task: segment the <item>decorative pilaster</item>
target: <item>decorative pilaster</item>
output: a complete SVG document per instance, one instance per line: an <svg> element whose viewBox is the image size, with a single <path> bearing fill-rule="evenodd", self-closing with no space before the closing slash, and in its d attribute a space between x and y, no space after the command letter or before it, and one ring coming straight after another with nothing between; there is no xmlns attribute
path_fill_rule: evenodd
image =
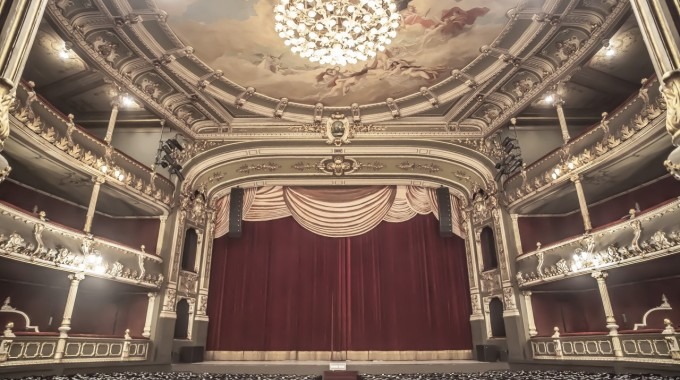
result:
<svg viewBox="0 0 680 380"><path fill-rule="evenodd" d="M521 237L519 229L518 220L519 215L517 214L511 214L512 225L515 243L517 253L516 256L519 256L523 254L523 251L521 241Z"/></svg>
<svg viewBox="0 0 680 380"><path fill-rule="evenodd" d="M532 303L532 291L523 291L522 294L524 298L525 302L526 314L527 319L529 336L533 337L537 335L537 331L536 327Z"/></svg>
<svg viewBox="0 0 680 380"><path fill-rule="evenodd" d="M158 256L162 256L162 251L165 231L167 219L168 218L165 214L159 217L160 224L159 222L159 229L156 246L156 253Z"/></svg>
<svg viewBox="0 0 680 380"><path fill-rule="evenodd" d="M667 105L666 127L674 145L680 146L680 26L677 22L680 17L680 3L675 1L637 0L631 0L632 7L658 78L661 78L661 90ZM676 179L680 179L680 148L676 148L664 164Z"/></svg>
<svg viewBox="0 0 680 380"><path fill-rule="evenodd" d="M596 279L606 318L606 328L610 330L609 334L612 338L612 343L615 356L619 357L624 355L623 354L618 332L619 327L616 323L613 310L609 296L606 281L608 275L606 272L596 271L591 274L592 277Z"/></svg>
<svg viewBox="0 0 680 380"><path fill-rule="evenodd" d="M58 329L59 333L59 338L55 354L55 360L62 360L64 351L68 334L71 328L71 320L75 304L80 281L82 281L85 277L83 273L76 273L68 275L68 278L71 282L64 309L62 323Z"/></svg>
<svg viewBox="0 0 680 380"><path fill-rule="evenodd" d="M554 103L556 109L561 130L563 140L565 145L570 141L570 137L566 120L563 107L564 103L563 99L560 98L555 95L557 98Z"/></svg>
<svg viewBox="0 0 680 380"><path fill-rule="evenodd" d="M17 0L15 1L0 1L0 20L4 20L0 28L0 151L3 150L5 140L9 137L10 130L9 115L9 109L15 97L14 89L15 84L19 82L36 35L46 5L48 0ZM11 168L5 158L0 155L0 183L9 175Z"/></svg>
<svg viewBox="0 0 680 380"><path fill-rule="evenodd" d="M575 175L571 177L571 181L574 183L577 193L580 209L583 221L584 227L585 232L589 232L592 228L587 203L580 176L579 175Z"/></svg>
<svg viewBox="0 0 680 380"><path fill-rule="evenodd" d="M117 97L111 104L112 108L109 121L106 132L104 140L107 144L111 144L112 136L115 126L119 109L120 102Z"/></svg>
<svg viewBox="0 0 680 380"><path fill-rule="evenodd" d="M150 292L146 295L148 296L148 300L146 317L142 335L143 337L148 338L151 336L151 327L155 305L155 301L157 296L157 293Z"/></svg>
<svg viewBox="0 0 680 380"><path fill-rule="evenodd" d="M84 227L84 232L90 233L95 210L96 210L96 206L101 185L105 182L104 176L100 176L92 179L94 183L88 208L86 216L86 221Z"/></svg>

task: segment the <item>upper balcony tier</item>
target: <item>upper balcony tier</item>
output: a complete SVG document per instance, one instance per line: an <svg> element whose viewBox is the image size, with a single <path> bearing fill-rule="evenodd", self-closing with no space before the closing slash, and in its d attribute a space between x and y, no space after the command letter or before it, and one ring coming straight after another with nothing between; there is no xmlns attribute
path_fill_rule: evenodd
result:
<svg viewBox="0 0 680 380"><path fill-rule="evenodd" d="M174 184L166 178L158 175L149 168L133 159L77 126L72 115L64 115L34 92L29 86L23 85L17 88L17 101L11 111L12 132L6 148L13 169L12 176L20 181L39 188L54 190L62 197L80 203L85 199L89 199L90 186L80 186L90 178L103 176L107 183L102 188L98 209L112 215L167 215L173 200ZM35 176L27 175L38 170L42 173L51 173L42 176L41 180L48 183L35 183ZM64 190L64 184L77 185ZM82 194L78 192L79 187L83 190Z"/></svg>
<svg viewBox="0 0 680 380"><path fill-rule="evenodd" d="M503 184L510 210L512 213L525 214L539 209L541 202L549 193L553 200L567 194L573 188L570 179L575 176L587 176L597 170L607 167L610 172L625 178L625 173L630 173L631 168L623 164L624 159L632 154L644 156L639 161L640 166L655 158L660 148L656 142L665 137L664 123L666 105L658 89L658 81L650 78L638 92L633 94L618 108L610 114L604 113L602 120L571 140L561 147L554 150L511 177ZM664 173L663 166L659 164L658 171L646 170L654 176L650 178L640 178L641 183ZM541 209L541 213L561 213L566 211L553 208Z"/></svg>

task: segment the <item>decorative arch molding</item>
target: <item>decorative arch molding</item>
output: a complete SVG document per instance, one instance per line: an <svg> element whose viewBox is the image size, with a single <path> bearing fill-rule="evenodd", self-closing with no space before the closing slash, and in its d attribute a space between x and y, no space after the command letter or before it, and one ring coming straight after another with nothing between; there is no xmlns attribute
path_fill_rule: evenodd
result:
<svg viewBox="0 0 680 380"><path fill-rule="evenodd" d="M211 202L219 194L224 195L225 189L250 183L256 186L275 183L317 185L365 185L407 183L428 183L437 186L447 186L457 191L458 196L467 202L477 188L493 186L492 163L490 159L471 149L449 143L431 141L417 147L410 143L393 141L379 146L364 144L354 144L350 147L336 148L305 142L290 143L280 141L266 142L236 143L214 149L201 155L200 159L191 161L185 168L185 180L182 193L188 193L200 189Z"/></svg>

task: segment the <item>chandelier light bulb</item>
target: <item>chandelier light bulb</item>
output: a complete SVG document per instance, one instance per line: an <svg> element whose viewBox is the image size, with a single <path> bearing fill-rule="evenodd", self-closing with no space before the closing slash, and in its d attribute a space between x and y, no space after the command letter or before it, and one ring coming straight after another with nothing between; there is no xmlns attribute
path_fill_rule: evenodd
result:
<svg viewBox="0 0 680 380"><path fill-rule="evenodd" d="M330 0L323 1L312 0L280 0L274 8L275 30L292 52L313 62L338 66L357 63L376 56L378 51L385 51L385 45L389 45L397 35L396 29L400 26L400 17L394 0Z"/></svg>

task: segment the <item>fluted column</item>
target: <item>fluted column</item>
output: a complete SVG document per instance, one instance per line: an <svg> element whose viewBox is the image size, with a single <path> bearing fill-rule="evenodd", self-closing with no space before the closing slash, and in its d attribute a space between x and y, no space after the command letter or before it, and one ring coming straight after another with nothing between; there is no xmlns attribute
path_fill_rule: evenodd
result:
<svg viewBox="0 0 680 380"><path fill-rule="evenodd" d="M165 215L163 215L159 217L160 222L159 225L159 229L156 246L156 254L161 257L162 252L164 237L167 219L168 217Z"/></svg>
<svg viewBox="0 0 680 380"><path fill-rule="evenodd" d="M588 209L587 203L580 176L576 175L571 177L571 180L574 184L576 189L581 213L583 221L584 227L585 232L589 232L592 228L591 222Z"/></svg>
<svg viewBox="0 0 680 380"><path fill-rule="evenodd" d="M661 83L661 90L667 105L666 127L674 145L680 146L680 27L677 20L680 20L680 4L677 0L673 1L643 0L631 0L632 7L657 75ZM676 179L680 179L680 147L672 152L664 164L670 173L674 175Z"/></svg>
<svg viewBox="0 0 680 380"><path fill-rule="evenodd" d="M110 144L112 139L112 135L115 128L120 103L117 97L111 104L112 108L109 121L104 139L106 143Z"/></svg>
<svg viewBox="0 0 680 380"><path fill-rule="evenodd" d="M5 140L10 136L9 108L15 97L14 88L20 79L36 35L46 5L48 0L16 0L12 1L0 0L0 20L4 21L0 25L0 151L3 150ZM0 183L9 175L11 168L5 158L0 155Z"/></svg>
<svg viewBox="0 0 680 380"><path fill-rule="evenodd" d="M96 210L96 206L98 199L99 192L102 184L105 182L105 178L102 176L100 176L92 179L94 183L90 201L87 212L85 225L84 226L84 230L86 233L90 233L95 210Z"/></svg>
<svg viewBox="0 0 680 380"><path fill-rule="evenodd" d="M606 317L606 328L610 330L609 334L612 338L612 343L615 356L619 357L623 356L623 353L619 337L618 330L619 327L616 322L606 283L606 279L608 275L606 272L598 271L594 271L591 276L596 279L599 292Z"/></svg>
<svg viewBox="0 0 680 380"><path fill-rule="evenodd" d="M522 294L524 296L526 312L527 319L529 332L529 336L533 337L537 335L537 331L536 327L532 303L532 291L523 291Z"/></svg>
<svg viewBox="0 0 680 380"><path fill-rule="evenodd" d="M157 293L150 292L146 295L148 296L148 300L146 317L142 335L143 337L148 338L151 336L151 327L155 305L155 301L157 297Z"/></svg>
<svg viewBox="0 0 680 380"><path fill-rule="evenodd" d="M563 107L564 103L563 99L560 98L555 95L557 97L555 100L554 105L556 109L560 126L561 131L564 144L568 143L570 137L566 120Z"/></svg>
<svg viewBox="0 0 680 380"><path fill-rule="evenodd" d="M62 323L58 329L59 333L59 338L55 354L55 360L62 360L66 342L68 337L68 333L71 329L71 320L75 304L80 281L82 281L85 277L83 273L77 273L75 274L71 274L67 277L71 282L63 314Z"/></svg>

